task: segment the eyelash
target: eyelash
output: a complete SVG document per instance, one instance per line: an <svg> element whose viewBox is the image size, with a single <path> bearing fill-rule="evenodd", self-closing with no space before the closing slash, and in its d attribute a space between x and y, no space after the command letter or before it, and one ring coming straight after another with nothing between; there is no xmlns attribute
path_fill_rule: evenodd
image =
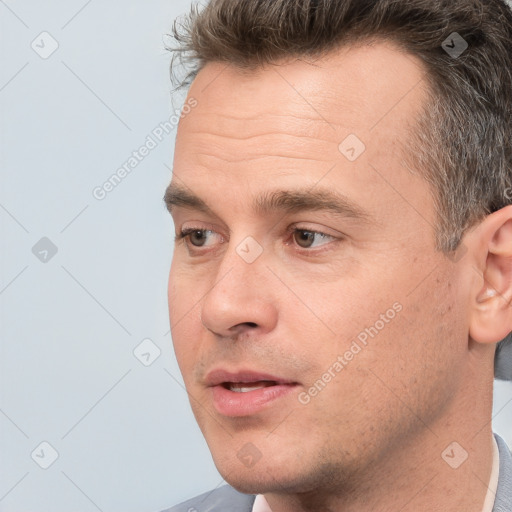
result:
<svg viewBox="0 0 512 512"><path fill-rule="evenodd" d="M203 234L208 232L215 233L214 230L196 227L192 227L181 230L175 237L175 243L186 239L192 234L196 232L200 232ZM323 237L332 239L336 241L341 239L325 233L306 228L302 228L295 226L291 226L287 231L288 236L298 232L303 232L310 233L314 235L318 235ZM312 252L318 252L323 249L307 248L299 248L299 251ZM193 246L192 244L192 248L201 252L202 246ZM324 243L321 247L324 245L329 245Z"/></svg>

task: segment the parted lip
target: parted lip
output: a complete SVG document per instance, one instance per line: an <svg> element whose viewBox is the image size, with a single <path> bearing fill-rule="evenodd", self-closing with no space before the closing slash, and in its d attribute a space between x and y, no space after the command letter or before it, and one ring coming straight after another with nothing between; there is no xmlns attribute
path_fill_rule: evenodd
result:
<svg viewBox="0 0 512 512"><path fill-rule="evenodd" d="M205 380L205 383L208 387L212 387L227 383L253 383L263 381L269 381L275 383L275 385L295 385L297 382L270 374L252 370L241 370L229 371L222 369L215 369L207 373Z"/></svg>

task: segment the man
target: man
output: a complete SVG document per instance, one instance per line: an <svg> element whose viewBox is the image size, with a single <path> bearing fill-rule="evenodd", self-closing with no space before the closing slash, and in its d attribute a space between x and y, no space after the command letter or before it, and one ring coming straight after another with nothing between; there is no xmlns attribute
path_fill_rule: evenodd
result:
<svg viewBox="0 0 512 512"><path fill-rule="evenodd" d="M495 346L512 331L512 145L512 13L503 0L213 0L177 30L178 52L191 67L189 98L196 105L183 115L177 134L173 178L165 196L177 233L169 281L169 310L174 347L195 416L227 486L179 505L171 511L416 511L512 511L512 457L503 440L491 432Z"/></svg>

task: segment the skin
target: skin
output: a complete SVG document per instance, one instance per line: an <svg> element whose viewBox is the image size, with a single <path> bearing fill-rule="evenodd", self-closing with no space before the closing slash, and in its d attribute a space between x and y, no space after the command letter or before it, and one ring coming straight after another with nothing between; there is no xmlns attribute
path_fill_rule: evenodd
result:
<svg viewBox="0 0 512 512"><path fill-rule="evenodd" d="M203 199L213 214L174 204L170 207L177 233L186 228L210 230L176 242L169 280L169 311L174 347L194 413L222 476L243 493L263 493L273 511L395 511L481 510L490 476L492 455L491 413L494 345L512 329L510 310L512 211L510 206L485 218L464 236L462 256L448 257L435 249L436 210L428 184L404 163L404 148L413 122L426 98L425 71L418 60L386 42L345 47L313 62L295 59L245 73L225 63L209 63L201 70L188 93L198 104L179 124L171 187L178 186ZM228 370L253 369L297 382L295 390L255 414L233 418L217 412L204 378L211 369L221 367ZM271 212L264 215L252 209L253 198L269 190L336 190L364 212L365 219L342 218L325 211ZM398 303L402 308L307 405L298 400L349 348L358 335ZM337 147L350 134L356 134L367 149L351 163ZM455 470L440 455L454 440L469 454L467 460ZM235 248L250 235L264 251L253 263L245 262ZM248 468L236 454L248 448L258 461ZM287 232L289 227L326 234L304 239L304 232Z"/></svg>

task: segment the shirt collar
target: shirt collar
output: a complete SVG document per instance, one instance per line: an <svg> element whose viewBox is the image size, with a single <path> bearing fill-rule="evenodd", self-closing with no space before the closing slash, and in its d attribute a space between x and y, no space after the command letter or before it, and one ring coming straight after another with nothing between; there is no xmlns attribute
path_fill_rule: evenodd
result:
<svg viewBox="0 0 512 512"><path fill-rule="evenodd" d="M266 500L262 494L256 496L255 500L253 505L252 512L272 512Z"/></svg>
<svg viewBox="0 0 512 512"><path fill-rule="evenodd" d="M498 484L499 476L499 452L496 440L492 435L493 441L493 458L491 474L487 492L484 502L482 512L492 512L494 506Z"/></svg>

